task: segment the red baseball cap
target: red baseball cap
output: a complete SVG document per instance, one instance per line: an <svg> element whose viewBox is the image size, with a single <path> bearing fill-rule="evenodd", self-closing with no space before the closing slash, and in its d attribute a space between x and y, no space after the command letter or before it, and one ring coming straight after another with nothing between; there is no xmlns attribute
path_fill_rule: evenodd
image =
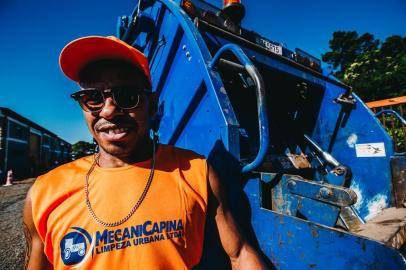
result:
<svg viewBox="0 0 406 270"><path fill-rule="evenodd" d="M62 71L67 77L76 82L80 82L79 75L80 71L88 64L94 61L105 59L116 59L126 61L135 65L142 71L151 83L151 77L147 59L143 53L121 40L113 36L90 36L77 39L67 44L60 53L59 63Z"/></svg>

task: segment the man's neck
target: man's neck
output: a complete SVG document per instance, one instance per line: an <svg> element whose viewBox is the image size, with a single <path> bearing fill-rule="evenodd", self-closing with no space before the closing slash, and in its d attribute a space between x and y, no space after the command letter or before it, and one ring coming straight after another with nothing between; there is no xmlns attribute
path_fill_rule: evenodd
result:
<svg viewBox="0 0 406 270"><path fill-rule="evenodd" d="M105 151L104 149L100 148L99 157L97 162L100 167L107 168L113 168L122 167L139 162L145 161L151 158L152 154L152 140L146 140L141 146L128 155L122 156L116 156Z"/></svg>

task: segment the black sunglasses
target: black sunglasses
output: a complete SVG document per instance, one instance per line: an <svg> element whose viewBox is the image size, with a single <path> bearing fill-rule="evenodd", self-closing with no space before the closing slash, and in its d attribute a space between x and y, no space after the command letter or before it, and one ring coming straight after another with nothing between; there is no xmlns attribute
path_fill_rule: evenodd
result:
<svg viewBox="0 0 406 270"><path fill-rule="evenodd" d="M142 90L137 89L132 86L126 86L124 87L116 87L109 89L87 88L81 90L72 94L71 93L71 97L79 103L83 110L90 112L97 112L101 111L104 106L107 96L111 95L117 107L126 110L133 109L139 106L142 94L143 93L148 93L149 91L144 89Z"/></svg>

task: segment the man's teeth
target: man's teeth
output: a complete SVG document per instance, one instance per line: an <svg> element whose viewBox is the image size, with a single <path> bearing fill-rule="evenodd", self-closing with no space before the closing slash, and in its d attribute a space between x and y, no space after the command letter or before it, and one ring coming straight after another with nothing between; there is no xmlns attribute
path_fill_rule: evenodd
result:
<svg viewBox="0 0 406 270"><path fill-rule="evenodd" d="M116 128L114 129L109 129L108 132L110 135L124 133L128 131L128 128Z"/></svg>

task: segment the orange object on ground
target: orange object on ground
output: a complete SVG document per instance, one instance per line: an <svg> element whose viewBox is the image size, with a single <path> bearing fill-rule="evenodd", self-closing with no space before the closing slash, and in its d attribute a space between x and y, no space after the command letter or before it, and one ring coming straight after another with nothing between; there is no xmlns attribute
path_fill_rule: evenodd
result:
<svg viewBox="0 0 406 270"><path fill-rule="evenodd" d="M9 186L13 185L14 178L13 173L13 171L12 170L8 170L7 173L6 182L7 183L2 186Z"/></svg>
<svg viewBox="0 0 406 270"><path fill-rule="evenodd" d="M156 169L150 188L144 200L138 209L128 221L121 225L109 228L98 225L90 215L85 203L84 183L86 174L94 160L93 156L86 157L59 167L38 178L31 191L33 220L45 247L45 254L56 269L190 269L200 261L203 245L205 221L207 209L207 161L193 152L165 145L159 145L156 155ZM142 193L150 173L150 160L124 167L116 168L101 168L96 166L89 178L90 201L97 216L107 222L117 221L127 215Z"/></svg>

